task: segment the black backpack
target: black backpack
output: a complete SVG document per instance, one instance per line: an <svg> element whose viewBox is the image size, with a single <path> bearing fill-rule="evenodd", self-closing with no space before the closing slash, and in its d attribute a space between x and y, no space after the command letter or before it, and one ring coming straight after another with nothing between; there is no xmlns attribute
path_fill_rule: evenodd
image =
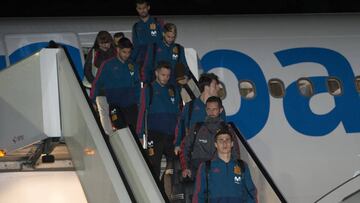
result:
<svg viewBox="0 0 360 203"><path fill-rule="evenodd" d="M194 129L194 137L190 146L189 155L190 153L190 161L191 159L191 155L193 151L195 142L197 137L197 135L201 127L203 126L204 122L197 122L196 124L195 122ZM225 122L223 121L221 121L220 125L220 129L222 129L226 127L227 126Z"/></svg>

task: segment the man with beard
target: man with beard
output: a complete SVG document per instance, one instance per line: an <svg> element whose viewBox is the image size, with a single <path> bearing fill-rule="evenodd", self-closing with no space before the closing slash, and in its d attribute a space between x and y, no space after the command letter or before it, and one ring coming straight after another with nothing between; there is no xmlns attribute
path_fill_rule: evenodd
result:
<svg viewBox="0 0 360 203"><path fill-rule="evenodd" d="M149 12L150 8L149 2L146 0L136 0L136 10L139 16L139 20L133 25L132 32L132 40L134 47L131 57L132 61L138 63L141 69L143 69L147 46L151 44L156 43L162 40L163 28L163 21L154 17L150 16ZM144 81L144 75L140 71L140 78L143 83ZM152 82L150 80L146 82Z"/></svg>
<svg viewBox="0 0 360 203"><path fill-rule="evenodd" d="M132 63L129 59L133 46L131 42L128 38L124 37L119 40L116 50L117 55L104 63L98 72L96 77L93 82L92 89L90 97L95 101L99 97L105 95L107 101L109 105L111 123L114 130L123 128L128 126L134 130L136 129L136 125L138 112L138 106L140 94L140 85L137 65ZM104 128L106 129L107 123L102 123Z"/></svg>
<svg viewBox="0 0 360 203"><path fill-rule="evenodd" d="M181 151L180 160L181 158L182 175L184 178L188 177L193 180L195 179L196 172L201 162L209 160L213 157L216 150L214 143L214 138L217 132L223 129L227 128L227 124L223 121L220 115L223 111L222 101L219 97L211 96L206 101L206 111L207 115L204 122L197 122L191 129L189 135L184 138ZM235 141L235 145L233 149L233 156L237 158L239 157L239 146L236 139L232 139ZM193 184L185 186L190 189L186 191L192 191ZM191 195L187 194L187 199L191 199Z"/></svg>

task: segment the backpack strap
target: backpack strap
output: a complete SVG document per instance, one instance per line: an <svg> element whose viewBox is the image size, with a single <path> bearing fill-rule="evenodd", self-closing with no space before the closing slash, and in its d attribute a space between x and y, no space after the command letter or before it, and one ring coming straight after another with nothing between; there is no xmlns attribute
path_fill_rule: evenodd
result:
<svg viewBox="0 0 360 203"><path fill-rule="evenodd" d="M135 39L139 38L138 37L138 34L136 30L136 28L138 24L138 22L134 23L134 24L132 28L132 32Z"/></svg>
<svg viewBox="0 0 360 203"><path fill-rule="evenodd" d="M211 160L207 160L205 163L205 174L206 182L205 197L205 203L209 203L209 179L208 181L209 177L209 173L211 169Z"/></svg>
<svg viewBox="0 0 360 203"><path fill-rule="evenodd" d="M189 155L189 160L193 159L192 158L192 153L194 149L195 142L197 137L197 135L201 127L204 123L205 122L197 122L196 124L195 122L194 129L194 137L190 146Z"/></svg>

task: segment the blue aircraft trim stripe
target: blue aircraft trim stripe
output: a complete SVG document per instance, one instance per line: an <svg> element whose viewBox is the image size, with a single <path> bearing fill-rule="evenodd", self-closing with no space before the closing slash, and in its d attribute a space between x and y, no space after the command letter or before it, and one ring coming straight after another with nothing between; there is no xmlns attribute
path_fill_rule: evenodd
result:
<svg viewBox="0 0 360 203"><path fill-rule="evenodd" d="M0 70L7 68L6 67L6 60L4 55L0 55Z"/></svg>
<svg viewBox="0 0 360 203"><path fill-rule="evenodd" d="M10 64L12 64L16 63L25 58L26 58L39 51L39 50L48 46L48 42L39 42L35 43L29 44L14 51L9 57ZM83 66L79 49L76 48L70 45L60 43L61 46L65 47L70 57L71 61L75 67L77 73L80 80L82 80L82 79L84 75Z"/></svg>

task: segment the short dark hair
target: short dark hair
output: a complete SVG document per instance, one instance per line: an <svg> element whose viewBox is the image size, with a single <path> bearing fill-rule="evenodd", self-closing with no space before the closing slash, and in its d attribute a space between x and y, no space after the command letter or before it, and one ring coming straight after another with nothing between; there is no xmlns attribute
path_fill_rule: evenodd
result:
<svg viewBox="0 0 360 203"><path fill-rule="evenodd" d="M229 127L224 127L220 129L215 135L215 140L214 138L215 142L216 142L219 135L226 134L228 134L233 142L234 138L233 138L232 134L228 128Z"/></svg>
<svg viewBox="0 0 360 203"><path fill-rule="evenodd" d="M157 67L156 65L156 69L154 70L158 70L162 68L163 68L171 70L170 64L166 61L159 61Z"/></svg>
<svg viewBox="0 0 360 203"><path fill-rule="evenodd" d="M220 108L224 107L222 105L222 101L219 97L213 96L209 97L206 101L206 105L207 104L211 102L216 102L217 103L219 108Z"/></svg>
<svg viewBox="0 0 360 203"><path fill-rule="evenodd" d="M211 82L215 79L218 84L219 82L218 76L213 73L204 73L202 74L201 75L199 79L199 89L202 94L203 90L204 92L205 86L210 86Z"/></svg>
<svg viewBox="0 0 360 203"><path fill-rule="evenodd" d="M117 32L112 36L115 38L120 38L124 37L124 33L122 32Z"/></svg>
<svg viewBox="0 0 360 203"><path fill-rule="evenodd" d="M144 3L148 5L150 5L148 0L136 0L136 4L144 4Z"/></svg>
<svg viewBox="0 0 360 203"><path fill-rule="evenodd" d="M133 49L133 45L132 43L128 38L124 37L122 38L118 41L117 47L121 49L128 48Z"/></svg>
<svg viewBox="0 0 360 203"><path fill-rule="evenodd" d="M175 35L177 35L177 28L175 24L171 23L167 23L163 26L164 32L164 33L169 32L174 32Z"/></svg>

